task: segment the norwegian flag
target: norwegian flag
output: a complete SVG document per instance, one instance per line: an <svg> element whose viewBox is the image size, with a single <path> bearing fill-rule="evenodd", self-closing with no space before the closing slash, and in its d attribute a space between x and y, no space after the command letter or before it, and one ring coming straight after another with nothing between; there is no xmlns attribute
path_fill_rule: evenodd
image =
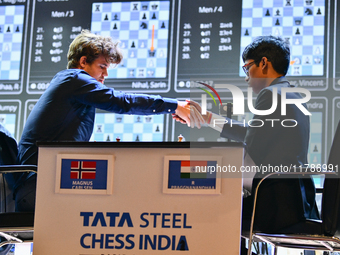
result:
<svg viewBox="0 0 340 255"><path fill-rule="evenodd" d="M96 161L71 161L71 167L70 178L73 179L95 179L96 177Z"/></svg>

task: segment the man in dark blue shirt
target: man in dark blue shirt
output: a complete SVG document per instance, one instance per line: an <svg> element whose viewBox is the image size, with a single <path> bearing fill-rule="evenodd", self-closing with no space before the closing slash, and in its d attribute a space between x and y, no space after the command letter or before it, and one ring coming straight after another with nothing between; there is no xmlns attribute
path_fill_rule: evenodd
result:
<svg viewBox="0 0 340 255"><path fill-rule="evenodd" d="M84 31L71 42L68 54L68 69L60 72L52 79L48 88L41 97L30 114L25 125L19 145L18 164L37 164L38 154L37 141L89 141L93 130L96 108L120 114L136 114L143 115L172 113L184 120L188 126L199 125L205 121L195 107L190 107L188 102L152 95L124 93L105 86L104 79L108 75L107 70L111 64L117 64L121 62L122 56L116 42L110 38L92 34L88 31ZM16 211L34 211L36 175L22 175L17 178L15 187L16 203Z"/></svg>
<svg viewBox="0 0 340 255"><path fill-rule="evenodd" d="M282 108L281 103L283 99L283 90L292 87L285 76L288 70L290 61L290 49L283 39L271 36L262 36L257 38L245 48L242 57L245 64L243 68L246 74L246 82L257 95L254 108L258 111L270 110L277 93L277 108L269 114L264 115L254 114L251 125L234 122L227 118L226 124L220 121L216 124L214 120L223 118L208 111L204 117L211 127L221 132L221 136L244 143L247 153L257 166L276 167L284 166L286 169L292 166L303 166L308 163L307 159L310 131L310 123L309 116L304 113L294 104L286 104L286 116L281 113ZM295 176L287 176L265 179L260 189L257 202L254 229L269 232L285 231L289 227L307 219L319 219L318 211L315 200L315 189L313 181L309 176L302 178ZM249 231L249 224L253 206L253 195L243 200L243 228ZM252 182L252 194L261 179L270 172L263 171L256 174ZM302 97L299 93L291 92L285 95L286 99L300 101ZM195 102L190 102L197 107L200 111L200 105ZM281 125L282 121L287 125Z"/></svg>

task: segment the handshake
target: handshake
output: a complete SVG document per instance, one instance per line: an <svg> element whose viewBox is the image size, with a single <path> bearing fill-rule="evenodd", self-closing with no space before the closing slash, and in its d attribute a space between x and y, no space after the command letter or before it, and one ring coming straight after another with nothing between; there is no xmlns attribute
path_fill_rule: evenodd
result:
<svg viewBox="0 0 340 255"><path fill-rule="evenodd" d="M184 101L178 101L178 106L176 110L172 115L174 120L175 120L184 124L187 124L188 127L192 127L193 129L196 125L197 128L201 128L202 125L206 124L210 124L210 121L212 113L208 111L205 115L202 115L201 106L196 102L191 100L188 100Z"/></svg>

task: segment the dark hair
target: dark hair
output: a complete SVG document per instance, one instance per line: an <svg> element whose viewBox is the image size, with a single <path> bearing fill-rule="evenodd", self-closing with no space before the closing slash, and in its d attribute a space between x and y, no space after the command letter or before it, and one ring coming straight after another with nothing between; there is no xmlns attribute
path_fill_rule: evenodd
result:
<svg viewBox="0 0 340 255"><path fill-rule="evenodd" d="M273 68L277 73L281 74L286 75L289 67L290 59L290 51L289 46L283 39L279 37L269 36L262 36L255 38L255 40L244 49L242 56L244 63L246 60L253 59L256 65L258 66L262 58L265 57L272 63Z"/></svg>
<svg viewBox="0 0 340 255"><path fill-rule="evenodd" d="M83 30L73 41L69 46L69 50L67 55L68 63L67 68L77 68L79 64L79 61L82 56L87 56L86 62L91 63L101 55L103 55L108 63L113 64L119 64L122 60L123 56L120 49L118 47L118 41L114 41L111 37L107 37L91 33L89 30Z"/></svg>

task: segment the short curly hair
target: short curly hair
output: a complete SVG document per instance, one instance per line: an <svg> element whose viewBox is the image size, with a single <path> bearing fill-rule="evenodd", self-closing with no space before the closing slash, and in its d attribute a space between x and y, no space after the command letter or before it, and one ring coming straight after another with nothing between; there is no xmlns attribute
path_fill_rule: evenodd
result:
<svg viewBox="0 0 340 255"><path fill-rule="evenodd" d="M108 63L113 64L118 64L122 61L123 57L122 53L118 46L119 41L114 41L111 37L98 35L92 33L88 30L83 30L73 41L70 45L67 57L68 62L67 69L78 68L80 59L82 56L86 56L86 62L91 63L101 55L103 55Z"/></svg>

